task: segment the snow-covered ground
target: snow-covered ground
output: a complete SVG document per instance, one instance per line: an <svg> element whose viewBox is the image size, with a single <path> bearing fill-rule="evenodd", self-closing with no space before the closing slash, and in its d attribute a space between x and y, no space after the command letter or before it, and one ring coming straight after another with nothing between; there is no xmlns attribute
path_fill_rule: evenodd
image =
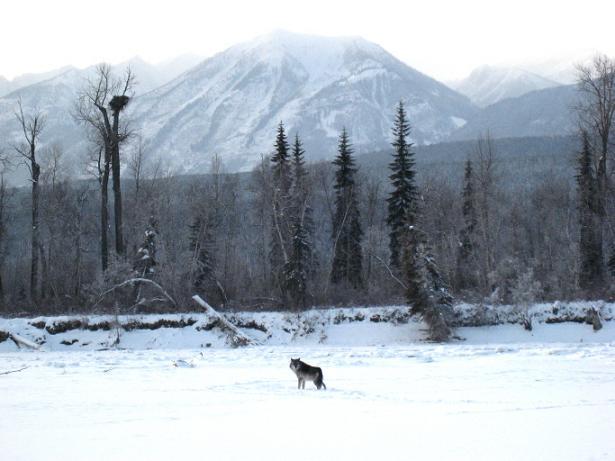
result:
<svg viewBox="0 0 615 461"><path fill-rule="evenodd" d="M197 330L208 321L195 314L196 323L186 327L122 331L119 346L127 349L94 350L116 338L116 331L77 329L53 334L34 324L43 320L47 326L58 325L58 319L0 319L0 328L42 344L40 351L20 350L10 339L0 343L0 371L23 370L0 376L0 460L155 460L159 459L270 460L403 460L414 459L492 461L515 460L615 460L615 322L607 320L597 333L587 323L535 323L531 333L518 324L458 328L457 335L464 338L445 345L421 342L423 325L415 320L395 322L395 310L327 310L301 319L289 314L262 314L233 319L239 324L251 318L267 327L267 332L244 328L264 345L230 349L215 328ZM302 391L288 366L291 356L322 367L327 391L317 391L309 382ZM355 319L359 313L382 316L379 321ZM146 316L140 320L150 322L183 318ZM72 346L61 345L60 340L80 339ZM92 324L104 321L102 317L87 319Z"/></svg>
<svg viewBox="0 0 615 461"><path fill-rule="evenodd" d="M615 344L558 343L522 345L419 345L374 347L286 346L219 349L170 351L95 351L0 354L2 369L27 368L21 372L0 376L0 458L4 460L123 460L156 459L315 460L319 459L354 460L432 459L437 460L611 460L615 458ZM289 358L298 356L323 368L327 391L317 391L308 384L303 392L296 389L296 380L288 366ZM193 367L172 366L180 360Z"/></svg>

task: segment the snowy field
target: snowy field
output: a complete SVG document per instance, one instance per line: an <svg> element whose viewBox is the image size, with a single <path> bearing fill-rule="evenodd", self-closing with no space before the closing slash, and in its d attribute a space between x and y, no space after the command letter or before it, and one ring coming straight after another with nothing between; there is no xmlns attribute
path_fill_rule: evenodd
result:
<svg viewBox="0 0 615 461"><path fill-rule="evenodd" d="M0 352L0 372L27 367L24 371L0 376L0 460L180 460L184 459L241 460L413 460L615 460L615 335L610 321L594 342L581 341L570 332L583 330L583 336L592 337L591 328L585 325L552 325L550 342L516 342L512 335L487 329L461 330L467 342L447 345L416 344L379 346L299 345L260 346L241 349L211 348L206 349L107 351L79 350L36 352ZM301 392L288 365L290 357L297 357L323 368L327 391L318 391L309 383ZM484 341L499 335L509 344L489 344ZM551 342L563 333L575 342ZM514 333L521 335L524 329L514 326ZM193 365L176 367L174 363Z"/></svg>

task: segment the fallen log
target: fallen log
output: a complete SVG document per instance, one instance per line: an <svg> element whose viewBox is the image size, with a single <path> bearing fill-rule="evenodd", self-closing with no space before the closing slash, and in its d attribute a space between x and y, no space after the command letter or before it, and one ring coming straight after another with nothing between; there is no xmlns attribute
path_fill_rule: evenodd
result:
<svg viewBox="0 0 615 461"><path fill-rule="evenodd" d="M35 350L39 350L40 349L40 345L34 342L20 336L16 334L12 333L9 332L9 338L19 347L20 347L24 346Z"/></svg>
<svg viewBox="0 0 615 461"><path fill-rule="evenodd" d="M216 321L216 326L226 333L232 347L241 347L249 345L254 345L255 341L244 334L236 327L214 309L204 300L198 295L194 295L192 298L197 304L203 308L206 313Z"/></svg>

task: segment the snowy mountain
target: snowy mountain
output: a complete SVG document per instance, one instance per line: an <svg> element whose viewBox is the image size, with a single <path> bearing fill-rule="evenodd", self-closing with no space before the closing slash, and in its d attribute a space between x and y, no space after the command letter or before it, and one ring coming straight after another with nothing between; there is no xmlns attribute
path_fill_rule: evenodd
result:
<svg viewBox="0 0 615 461"><path fill-rule="evenodd" d="M9 80L2 76L0 76L0 97L27 86L31 85L50 79L73 69L73 66L67 66L45 72L39 73L29 73L18 76L11 80Z"/></svg>
<svg viewBox="0 0 615 461"><path fill-rule="evenodd" d="M556 87L530 91L534 88L555 85L553 81L528 71L488 68L475 72L460 88L481 104L497 99L496 103L480 110L466 97L403 63L377 45L357 37L336 38L311 36L278 31L232 47L195 65L196 56L184 56L154 66L136 57L114 67L121 73L129 64L137 76L136 96L125 111L141 134L152 159L160 158L176 173L207 171L213 153L220 154L228 171L250 170L263 155L271 152L277 124L283 120L290 135L300 132L309 160L332 158L335 153L338 134L344 126L348 129L357 154L389 148L395 105L401 100L405 101L412 127L411 137L417 144L430 144L445 140L472 139L488 130L496 137L540 136L567 133L572 125L570 110L575 94L573 87ZM26 110L37 107L47 115L47 125L41 140L43 148L53 143L60 143L74 173L82 174L87 142L84 129L76 125L71 115L79 90L94 67L83 69L70 68L0 97L0 138L6 147L22 139L14 114L20 97ZM0 79L0 86L8 84Z"/></svg>
<svg viewBox="0 0 615 461"><path fill-rule="evenodd" d="M194 66L202 60L200 57L192 55L183 55L174 59L155 64L148 63L138 56L114 66L115 71L119 73L130 67L136 77L135 94L143 94L161 86L170 81Z"/></svg>
<svg viewBox="0 0 615 461"><path fill-rule="evenodd" d="M255 165L261 155L271 152L277 124L283 120L290 133L301 132L309 158L331 158L335 152L337 136L344 125L349 131L356 150L362 152L389 146L394 107L402 98L406 103L413 128L412 137L417 143L433 143L445 138L476 113L476 109L467 99L438 82L402 63L379 46L360 38L331 38L276 32L250 42L237 45L209 59L165 85L135 100L130 111L141 129L148 148L154 155L167 159L179 172L198 171L206 168L213 152L220 153L230 170L246 170Z"/></svg>
<svg viewBox="0 0 615 461"><path fill-rule="evenodd" d="M595 55L601 53L586 51L584 52L572 52L562 56L555 56L545 60L523 63L523 68L529 71L542 76L547 79L556 81L562 84L573 84L576 82L578 73L577 68L580 65L590 65Z"/></svg>
<svg viewBox="0 0 615 461"><path fill-rule="evenodd" d="M546 78L538 74L516 67L503 67L483 66L476 69L466 78L460 81L450 83L451 88L469 97L478 106L485 107L506 98L517 97L532 91L557 86L561 83Z"/></svg>
<svg viewBox="0 0 615 461"><path fill-rule="evenodd" d="M76 100L78 88L82 86L86 74L80 70L72 68L52 78L19 89L0 98L0 140L7 151L13 151L8 146L23 142L23 135L15 116L20 98L26 115L32 113L34 108L40 109L45 116L45 126L41 139L40 149L54 144L60 144L72 161L82 157L78 154L85 143L84 131L77 126L71 116L71 112ZM17 185L25 176L25 170L19 169L11 174L10 180ZM76 162L70 162L73 172L82 172L82 167ZM44 152L39 152L39 161L45 162Z"/></svg>
<svg viewBox="0 0 615 461"><path fill-rule="evenodd" d="M85 83L87 78L94 75L95 65L82 69L66 66L59 74L55 71L30 77L35 83L27 85L0 97L0 139L3 145L13 145L22 141L22 134L15 117L18 102L21 98L25 114L31 113L34 108L40 109L45 115L45 128L41 137L41 148L55 144L60 145L65 153L69 173L82 174L85 164L87 141L84 129L76 124L72 116L78 93ZM137 77L135 92L139 94L160 86L176 77L193 64L196 58L192 56L183 56L174 60L155 65L150 64L137 57L113 66L115 74L122 74L129 65ZM10 178L17 184L24 176L24 171L18 170ZM26 75L8 83L25 81ZM44 153L38 157L44 164L45 158Z"/></svg>
<svg viewBox="0 0 615 461"><path fill-rule="evenodd" d="M575 126L575 116L573 108L579 96L576 85L565 85L531 92L515 98L509 98L502 100L483 109L465 125L451 135L450 140L461 140L474 139L489 132L493 138L511 137L536 136L568 135L574 132Z"/></svg>

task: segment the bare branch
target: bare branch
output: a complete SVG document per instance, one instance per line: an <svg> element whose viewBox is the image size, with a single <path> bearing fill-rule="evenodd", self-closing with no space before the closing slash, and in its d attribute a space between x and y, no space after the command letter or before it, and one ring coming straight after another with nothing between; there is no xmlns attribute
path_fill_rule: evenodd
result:
<svg viewBox="0 0 615 461"><path fill-rule="evenodd" d="M19 369L2 372L0 372L0 375L8 375L8 374L20 372L30 367L26 366Z"/></svg>
<svg viewBox="0 0 615 461"><path fill-rule="evenodd" d="M160 285L153 281L149 279L141 278L133 278L116 285L102 293L98 302L95 303L92 307L92 309L100 304L106 295L110 294L116 290L129 285L142 284L149 284L153 286L159 290L163 294L167 300L171 302L174 307L178 306L175 301Z"/></svg>

